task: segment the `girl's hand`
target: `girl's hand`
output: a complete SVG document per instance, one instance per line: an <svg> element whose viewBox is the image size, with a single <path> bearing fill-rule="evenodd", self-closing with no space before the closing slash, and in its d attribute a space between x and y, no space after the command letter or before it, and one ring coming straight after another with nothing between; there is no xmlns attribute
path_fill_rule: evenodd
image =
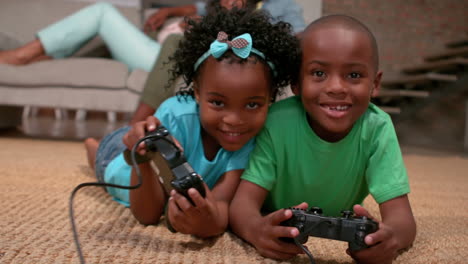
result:
<svg viewBox="0 0 468 264"><path fill-rule="evenodd" d="M172 189L168 203L168 214L169 220L174 229L182 233L195 235L201 237L205 237L209 236L217 230L221 228L218 220L219 218L219 211L212 193L204 182L206 195L204 199L195 188L191 188L188 190L188 194L193 202L193 204L185 197L175 190Z"/></svg>
<svg viewBox="0 0 468 264"><path fill-rule="evenodd" d="M143 137L145 136L147 132L154 131L157 127L161 125L161 123L156 117L152 116L148 116L145 121L136 122L128 133L124 135L123 139L123 143L126 145L129 150L132 150L133 146ZM144 142L141 142L136 150L139 155L145 155L146 151L146 147Z"/></svg>
<svg viewBox="0 0 468 264"><path fill-rule="evenodd" d="M289 259L298 254L302 254L304 252L297 245L281 240L282 237L293 238L299 235L299 230L294 227L288 227L279 225L284 221L290 219L292 216L292 211L287 209L281 209L265 216L251 226L251 230L255 230L255 234L251 242L262 256L277 259ZM296 208L307 209L308 207L307 203L302 203L294 207Z"/></svg>
<svg viewBox="0 0 468 264"><path fill-rule="evenodd" d="M368 234L365 238L365 242L370 248L365 249L357 251L353 251L347 250L347 254L348 254L359 263L365 264L370 263L380 263L384 264L391 263L398 255L398 243L396 238L394 232L393 228L380 221L378 221L363 207L359 205L355 205L353 209L357 216L364 216L375 221L379 223L379 229L374 233Z"/></svg>

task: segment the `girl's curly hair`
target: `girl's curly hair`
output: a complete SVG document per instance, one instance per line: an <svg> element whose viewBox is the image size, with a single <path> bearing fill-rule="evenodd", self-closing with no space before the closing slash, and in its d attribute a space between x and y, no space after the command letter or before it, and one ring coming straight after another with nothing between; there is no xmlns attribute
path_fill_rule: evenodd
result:
<svg viewBox="0 0 468 264"><path fill-rule="evenodd" d="M262 11L254 11L246 9L238 9L234 8L230 10L218 7L217 11L206 16L200 20L187 20L188 26L175 54L169 59L174 60L175 64L171 72L172 76L171 81L172 84L179 76L183 76L186 86L181 88L177 93L178 95L189 96L193 96L193 89L190 84L197 78L199 73L202 72L203 64L195 71L193 66L199 58L210 48L210 44L217 38L218 32L223 31L227 33L229 40L244 33L250 33L253 41L253 47L262 52L265 56L266 60L272 63L275 67L275 74L270 73L272 86L272 98L274 99L281 88L290 84L296 73L298 66L299 46L297 38L292 33L291 25L285 22L271 23L271 17L266 13ZM228 51L221 57L217 60L232 59L234 62L243 63L248 59L241 59L235 56L232 52ZM257 60L266 63L263 59L252 53L249 57L255 56Z"/></svg>

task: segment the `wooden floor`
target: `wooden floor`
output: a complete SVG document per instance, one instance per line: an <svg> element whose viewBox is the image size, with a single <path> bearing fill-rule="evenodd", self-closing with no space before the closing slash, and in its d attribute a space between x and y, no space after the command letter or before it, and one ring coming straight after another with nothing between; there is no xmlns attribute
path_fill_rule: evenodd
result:
<svg viewBox="0 0 468 264"><path fill-rule="evenodd" d="M72 116L68 119L56 119L52 116L39 116L37 117L31 117L23 119L22 125L16 128L6 129L0 129L0 137L16 137L74 141L82 141L89 137L100 139L114 130L128 124L128 120L119 120L115 122L108 122L103 115L96 118L90 118L80 121L74 120ZM464 151L462 147L440 147L444 144L427 144L419 145L403 140L399 140L404 153L415 153L431 151L455 154L460 154L464 156L468 156L468 151Z"/></svg>
<svg viewBox="0 0 468 264"><path fill-rule="evenodd" d="M78 121L71 119L65 119L59 120L49 116L40 116L38 117L31 117L23 119L22 125L16 128L0 130L0 136L27 137L46 139L81 141L89 137L93 137L99 139L114 130L127 124L127 121L123 121L109 122L105 119L90 119Z"/></svg>

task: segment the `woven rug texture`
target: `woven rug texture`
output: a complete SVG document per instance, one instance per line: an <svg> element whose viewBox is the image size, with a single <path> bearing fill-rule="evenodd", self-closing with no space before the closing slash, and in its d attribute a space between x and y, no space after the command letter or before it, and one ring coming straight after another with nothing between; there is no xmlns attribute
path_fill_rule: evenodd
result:
<svg viewBox="0 0 468 264"><path fill-rule="evenodd" d="M2 137L0 144L0 263L79 263L72 234L68 211L68 202L72 189L80 183L94 181L92 170L88 168L83 144L78 142L38 140ZM219 237L205 240L198 239L188 235L174 234L167 230L164 221L155 226L142 226L134 219L129 210L111 200L107 193L97 187L88 187L78 192L74 202L75 216L82 248L87 263L310 263L305 255L298 256L288 261L277 261L261 257L251 246L229 232ZM394 263L436 264L445 263L468 263L468 159L454 155L416 154L405 154L404 158L408 171L412 191L409 196L418 227L417 237L412 248L398 257ZM354 263L345 252L348 243L310 237L307 245L314 255L317 264L335 264ZM378 215L378 206L372 198L368 197L364 204L374 215Z"/></svg>

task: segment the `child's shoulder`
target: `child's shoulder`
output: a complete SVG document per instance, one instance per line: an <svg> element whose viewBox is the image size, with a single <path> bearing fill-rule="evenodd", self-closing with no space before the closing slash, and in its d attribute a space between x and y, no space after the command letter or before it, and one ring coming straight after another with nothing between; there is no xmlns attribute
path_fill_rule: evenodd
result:
<svg viewBox="0 0 468 264"><path fill-rule="evenodd" d="M370 103L366 111L356 123L361 129L363 134L377 136L383 133L394 130L393 122L389 114L384 111L377 106L372 103Z"/></svg>
<svg viewBox="0 0 468 264"><path fill-rule="evenodd" d="M296 113L303 112L303 109L301 101L299 96L292 96L287 98L280 101L276 102L270 107L269 112L269 117L272 116L288 116L291 114Z"/></svg>
<svg viewBox="0 0 468 264"><path fill-rule="evenodd" d="M265 125L265 127L272 129L278 129L282 130L286 126L291 126L293 127L297 125L297 122L301 122L303 116L305 112L300 97L296 96L292 96L277 102L273 103L270 107Z"/></svg>
<svg viewBox="0 0 468 264"><path fill-rule="evenodd" d="M368 122L377 123L381 123L386 124L384 123L392 122L390 115L372 103L370 103L367 110L366 111L363 116L363 119Z"/></svg>
<svg viewBox="0 0 468 264"><path fill-rule="evenodd" d="M162 103L158 109L158 111L168 111L174 114L175 115L181 115L195 113L197 112L197 106L196 102L192 97L188 96L187 97L181 96L174 96L167 99Z"/></svg>

